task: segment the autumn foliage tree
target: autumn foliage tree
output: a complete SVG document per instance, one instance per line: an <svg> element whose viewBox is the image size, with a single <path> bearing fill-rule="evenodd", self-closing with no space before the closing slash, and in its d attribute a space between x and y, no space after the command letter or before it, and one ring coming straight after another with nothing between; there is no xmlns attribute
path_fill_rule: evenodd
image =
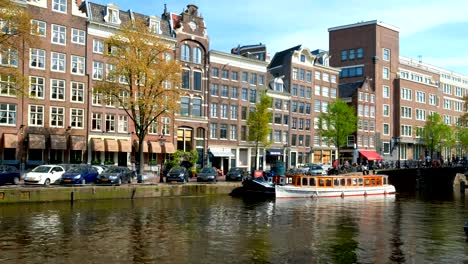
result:
<svg viewBox="0 0 468 264"><path fill-rule="evenodd" d="M181 67L174 58L174 44L151 32L145 21L135 20L121 26L120 30L105 41L110 51L107 55L107 62L112 65L112 70L106 74L105 80L98 83L95 87L95 92L103 94L106 99L124 110L134 124L135 134L138 138L139 145L138 154L140 162L138 170L143 172L143 144L149 128L154 123L158 123L161 117L170 115L179 109L179 92L178 88L181 78Z"/></svg>
<svg viewBox="0 0 468 264"><path fill-rule="evenodd" d="M269 109L272 103L272 99L264 91L260 95L260 100L256 104L255 110L249 113L247 122L248 132L248 140L255 143L255 160L257 161L260 144L265 147L269 145L268 135L270 135L271 129L269 124L272 118L272 113ZM255 169L257 169L257 162L255 164Z"/></svg>

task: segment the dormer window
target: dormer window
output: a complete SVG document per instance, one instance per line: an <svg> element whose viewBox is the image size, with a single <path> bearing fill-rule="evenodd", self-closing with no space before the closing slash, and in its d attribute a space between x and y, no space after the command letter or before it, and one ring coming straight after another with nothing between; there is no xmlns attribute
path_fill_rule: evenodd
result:
<svg viewBox="0 0 468 264"><path fill-rule="evenodd" d="M109 23L118 24L122 23L119 17L119 10L118 6L111 4L110 3L107 7L106 11L106 15L104 16L104 20Z"/></svg>
<svg viewBox="0 0 468 264"><path fill-rule="evenodd" d="M148 24L150 32L154 33L155 34L160 34L160 21L157 20L153 18L150 18L149 21L149 26Z"/></svg>
<svg viewBox="0 0 468 264"><path fill-rule="evenodd" d="M281 92L283 92L283 84L284 84L282 79L280 78L274 78L273 83L273 85L274 91Z"/></svg>
<svg viewBox="0 0 468 264"><path fill-rule="evenodd" d="M304 54L301 54L300 56L300 60L301 62L305 62L306 60L306 58Z"/></svg>

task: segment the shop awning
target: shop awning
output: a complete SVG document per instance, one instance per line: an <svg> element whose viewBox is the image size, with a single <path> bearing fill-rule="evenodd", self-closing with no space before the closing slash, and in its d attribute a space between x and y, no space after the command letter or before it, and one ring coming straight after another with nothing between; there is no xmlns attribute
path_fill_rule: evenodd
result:
<svg viewBox="0 0 468 264"><path fill-rule="evenodd" d="M35 134L29 134L29 149L45 149L45 135Z"/></svg>
<svg viewBox="0 0 468 264"><path fill-rule="evenodd" d="M120 152L126 152L130 153L132 151L131 146L131 141L129 140L118 140Z"/></svg>
<svg viewBox="0 0 468 264"><path fill-rule="evenodd" d="M175 148L173 144L174 143L166 142L164 144L164 153L166 153L170 154L175 153Z"/></svg>
<svg viewBox="0 0 468 264"><path fill-rule="evenodd" d="M51 142L50 148L56 150L66 150L67 148L67 144L66 137L63 135L50 135L50 144Z"/></svg>
<svg viewBox="0 0 468 264"><path fill-rule="evenodd" d="M86 150L86 144L85 137L81 136L70 136L70 149L73 150Z"/></svg>
<svg viewBox="0 0 468 264"><path fill-rule="evenodd" d="M14 134L3 134L3 148L17 148L18 146L18 136Z"/></svg>
<svg viewBox="0 0 468 264"><path fill-rule="evenodd" d="M150 141L151 151L153 153L162 153L161 145L160 142L152 141Z"/></svg>
<svg viewBox="0 0 468 264"><path fill-rule="evenodd" d="M97 138L93 138L92 140L93 150L96 151L105 151L104 142L102 139Z"/></svg>
<svg viewBox="0 0 468 264"><path fill-rule="evenodd" d="M368 150L359 150L359 153L363 156L369 160L381 160L383 159L377 152Z"/></svg>
<svg viewBox="0 0 468 264"><path fill-rule="evenodd" d="M231 157L234 155L231 153L231 149L227 148L218 148L210 147L209 150L211 154L215 157Z"/></svg>
<svg viewBox="0 0 468 264"><path fill-rule="evenodd" d="M276 156L282 156L283 154L283 150L281 149L268 149L267 151L267 155Z"/></svg>
<svg viewBox="0 0 468 264"><path fill-rule="evenodd" d="M105 145L106 151L111 152L119 152L119 149L117 141L113 139L105 139Z"/></svg>

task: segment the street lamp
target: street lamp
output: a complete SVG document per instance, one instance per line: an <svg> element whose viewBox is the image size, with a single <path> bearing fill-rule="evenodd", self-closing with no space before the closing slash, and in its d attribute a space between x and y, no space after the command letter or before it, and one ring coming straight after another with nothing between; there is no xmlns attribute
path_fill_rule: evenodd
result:
<svg viewBox="0 0 468 264"><path fill-rule="evenodd" d="M164 182L163 177L164 177L163 172L163 166L165 150L165 141L164 135L160 135L159 140L161 148L161 158L160 173L160 183L162 183Z"/></svg>

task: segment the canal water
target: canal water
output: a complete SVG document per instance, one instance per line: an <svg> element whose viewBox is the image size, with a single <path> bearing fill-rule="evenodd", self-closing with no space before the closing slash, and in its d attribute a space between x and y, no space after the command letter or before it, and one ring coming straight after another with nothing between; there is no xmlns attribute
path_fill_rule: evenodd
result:
<svg viewBox="0 0 468 264"><path fill-rule="evenodd" d="M468 263L468 245L463 229L463 222L468 219L468 198L455 194L437 198L426 195L410 193L401 193L395 196L325 199L300 199L252 201L224 196L78 202L72 205L68 203L20 204L0 206L0 263L222 263Z"/></svg>

